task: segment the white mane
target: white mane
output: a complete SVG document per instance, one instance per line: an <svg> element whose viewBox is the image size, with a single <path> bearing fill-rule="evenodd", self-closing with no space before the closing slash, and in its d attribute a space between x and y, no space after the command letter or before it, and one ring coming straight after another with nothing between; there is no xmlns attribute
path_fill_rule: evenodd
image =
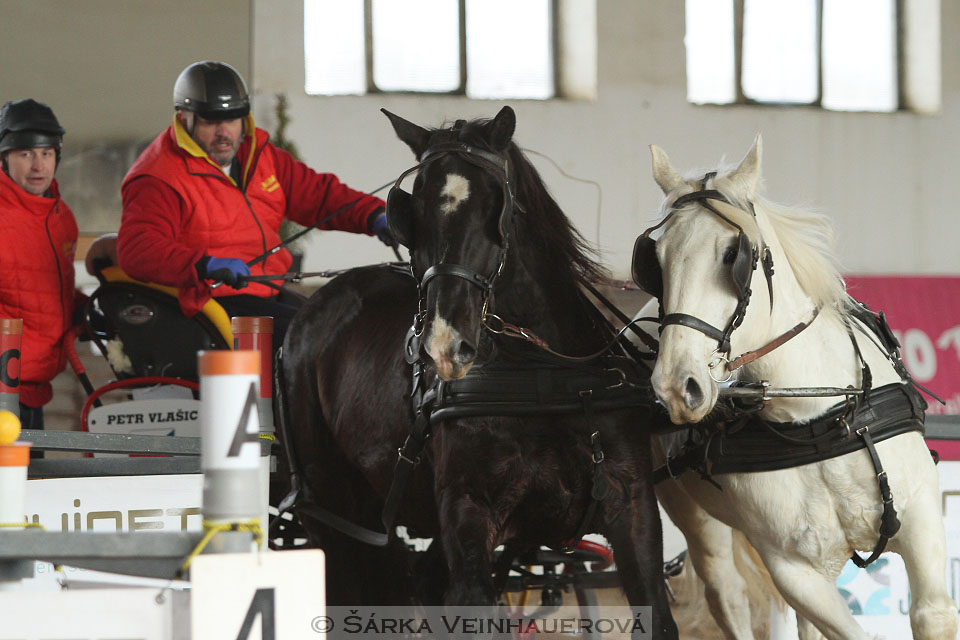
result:
<svg viewBox="0 0 960 640"><path fill-rule="evenodd" d="M746 193L743 185L736 181L727 179L730 173L721 174L715 181L715 188L720 191L737 207L743 211L744 229L751 235L749 231L758 227L749 214L751 201L758 218L763 216L774 231L800 287L819 308L836 310L842 313L848 309L850 301L846 291L835 249L835 236L831 220L822 213L791 207L773 202L761 195L762 186L753 194ZM785 267L776 264L775 269Z"/></svg>

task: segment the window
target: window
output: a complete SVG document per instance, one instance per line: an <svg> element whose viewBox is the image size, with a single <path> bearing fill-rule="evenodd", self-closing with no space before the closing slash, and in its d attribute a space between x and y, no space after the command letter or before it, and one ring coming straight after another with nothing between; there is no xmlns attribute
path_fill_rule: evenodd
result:
<svg viewBox="0 0 960 640"><path fill-rule="evenodd" d="M939 109L939 64L931 68L928 61L939 56L939 17L937 0L686 0L686 35L688 100L694 103L733 104L813 105L832 110L890 112L905 108L928 113ZM931 91L930 79L935 78L936 91Z"/></svg>
<svg viewBox="0 0 960 640"><path fill-rule="evenodd" d="M383 92L414 92L462 95L473 98L521 98L544 99L557 95L556 45L557 33L554 0L304 0L304 29L306 88L308 94L337 95Z"/></svg>

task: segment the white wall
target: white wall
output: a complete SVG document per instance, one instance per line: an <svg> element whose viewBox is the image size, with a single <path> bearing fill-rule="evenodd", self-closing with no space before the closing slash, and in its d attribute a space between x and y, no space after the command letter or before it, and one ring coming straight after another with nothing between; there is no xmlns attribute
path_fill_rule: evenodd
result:
<svg viewBox="0 0 960 640"><path fill-rule="evenodd" d="M598 101L511 101L518 115L517 142L552 157L567 172L602 184L602 208L599 213L596 188L564 178L548 162L532 157L557 199L584 235L601 247L603 260L617 276L626 277L633 240L655 217L661 194L651 179L648 144L663 146L680 171L740 160L759 131L764 136L764 169L769 197L787 204L812 204L835 219L847 273L950 273L960 271L955 244L960 231L953 181L958 166L954 140L960 140L960 46L952 38L943 38L943 110L941 115L838 113L809 108L697 107L685 102L683 3L678 0L598 0ZM438 126L455 118L493 117L502 102L411 96L319 97L304 95L301 0L255 0L253 51L255 107L260 125L273 129L272 96L279 91L288 95L293 120L288 132L311 167L335 172L347 183L366 191L389 181L414 162L410 151L396 139L380 108L384 107L423 126ZM366 239L328 232L311 240L307 267L328 268L389 259L391 253ZM949 34L960 28L960 2L943 2L942 33Z"/></svg>
<svg viewBox="0 0 960 640"><path fill-rule="evenodd" d="M654 217L661 198L650 176L648 144L662 145L680 170L709 167L723 157L736 162L748 148L756 132L763 132L768 195L787 204L810 203L833 215L849 273L956 273L960 266L954 244L960 228L953 182L958 165L954 145L960 134L960 43L943 37L943 110L941 115L831 113L809 108L696 107L685 103L683 2L679 0L598 0L598 99L594 101L511 101L518 114L517 141L549 156L567 172L602 184L602 210L594 187L564 178L547 161L531 157L565 210L588 239L599 244L606 264L619 276L626 276L632 240ZM7 0L2 4L3 54L0 66L0 101L30 96L51 103L68 130L62 176L68 203L73 195L82 231L110 231L119 223L117 190L120 176L129 160L111 147L100 154L116 160L101 171L71 154L95 142L134 143L148 141L169 123L172 83L181 68L192 61L213 57L237 65L255 90L255 114L263 127L273 130L273 93L284 92L290 100L293 122L288 132L312 167L337 172L348 184L367 190L388 182L413 163L409 150L397 140L379 108L384 107L424 126L439 126L446 120L495 115L502 102L408 96L312 97L303 92L302 0ZM392 253L370 239L332 232L315 234L307 261L310 268L329 268L389 259ZM960 29L960 2L942 1L942 34ZM103 204L88 204L97 191L105 192Z"/></svg>
<svg viewBox="0 0 960 640"><path fill-rule="evenodd" d="M0 58L0 102L30 97L50 104L67 132L65 153L95 142L121 142L152 138L171 122L173 84L180 71L191 62L212 58L229 62L246 74L250 69L250 0L4 0L0 5L0 33L3 37Z"/></svg>

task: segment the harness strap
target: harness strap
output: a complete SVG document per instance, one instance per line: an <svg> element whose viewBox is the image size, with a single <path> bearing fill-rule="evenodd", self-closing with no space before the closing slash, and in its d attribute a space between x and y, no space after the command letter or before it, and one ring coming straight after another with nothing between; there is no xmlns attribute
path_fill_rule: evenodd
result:
<svg viewBox="0 0 960 640"><path fill-rule="evenodd" d="M571 553L588 532L600 502L609 494L610 482L606 469L603 465L604 455L599 437L599 430L595 429L591 434L590 439L592 453L593 467L592 486L589 504L572 539L564 542L561 549L564 553ZM592 392L583 392L581 396L584 411L588 424L592 426L596 426L595 415L592 404Z"/></svg>
<svg viewBox="0 0 960 640"><path fill-rule="evenodd" d="M692 315L680 313L673 313L663 317L660 328L661 332L668 325L675 324L688 327L698 331L716 340L719 344L719 352L730 353L729 331L723 331Z"/></svg>
<svg viewBox="0 0 960 640"><path fill-rule="evenodd" d="M485 291L489 291L492 287L493 283L493 278L488 278L467 267L452 263L442 263L431 266L427 269L422 278L420 285L421 289L425 290L429 282L434 278L440 276L449 276L458 277L467 281Z"/></svg>
<svg viewBox="0 0 960 640"><path fill-rule="evenodd" d="M372 530L356 524L342 517L311 502L302 502L296 506L298 515L311 517L350 537L367 544L380 547L386 546L389 540L389 534Z"/></svg>
<svg viewBox="0 0 960 640"><path fill-rule="evenodd" d="M280 347L274 357L274 386L277 392L276 396L278 421L277 429L289 467L291 490L281 501L278 507L278 514L269 525L270 532L279 525L283 514L293 509L298 517L310 517L346 535L373 546L385 546L388 541L388 534L371 530L343 518L317 505L311 500L307 486L301 484L300 477L301 468L288 433L287 427L282 359L284 350Z"/></svg>
<svg viewBox="0 0 960 640"><path fill-rule="evenodd" d="M809 321L799 323L770 342L758 349L744 353L735 359L727 363L726 368L729 371L733 371L763 356L777 348L796 336L809 326L815 320L820 310L815 308L813 316Z"/></svg>
<svg viewBox="0 0 960 640"><path fill-rule="evenodd" d="M876 560L883 552L889 539L899 531L901 525L896 512L886 473L883 468L868 427L864 427L856 431L861 436L870 455L875 470L877 474L878 483L883 503L883 511L880 524L878 540L870 556L864 560L855 550L850 558L858 568L864 568Z"/></svg>
<svg viewBox="0 0 960 640"><path fill-rule="evenodd" d="M406 485L414 469L421 461L420 454L430 434L429 406L423 406L418 414L413 426L402 447L398 449L398 457L394 472L394 476L384 504L381 519L386 531L390 532L394 525L400 506Z"/></svg>
<svg viewBox="0 0 960 640"><path fill-rule="evenodd" d="M659 348L659 342L652 336L635 326L634 322L627 316L607 298L600 293L592 284L585 282L584 287L605 306L622 322L629 327L633 334L637 336L653 353L651 354L641 354L629 340L622 341L622 344L632 357L638 360L650 359L648 356L654 357Z"/></svg>

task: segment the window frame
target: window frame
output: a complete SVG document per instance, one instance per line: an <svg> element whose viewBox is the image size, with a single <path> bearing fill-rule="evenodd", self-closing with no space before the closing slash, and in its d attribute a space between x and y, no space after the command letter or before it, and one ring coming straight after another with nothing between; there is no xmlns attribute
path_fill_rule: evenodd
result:
<svg viewBox="0 0 960 640"><path fill-rule="evenodd" d="M733 8L734 98L732 102L726 103L711 102L702 104L717 106L726 106L741 105L771 107L810 107L832 112L841 111L823 106L823 0L815 0L816 14L816 38L817 98L810 102L781 102L756 100L745 95L743 88L743 64L744 14L745 0L732 0ZM860 109L853 111L859 113L896 113L909 110L905 79L907 71L905 61L905 52L906 44L904 23L904 0L894 0L894 21L896 28L895 44L896 48L895 64L896 78L896 107L890 111L865 111Z"/></svg>
<svg viewBox="0 0 960 640"><path fill-rule="evenodd" d="M401 95L466 97L472 99L486 99L467 96L468 69L467 64L467 13L466 8L467 0L458 0L459 22L459 69L460 81L458 87L450 91L386 90L379 88L374 81L373 0L363 0L364 10L364 51L366 86L365 95ZM553 85L553 93L543 100L562 98L559 58L560 39L559 34L559 0L547 0L549 4L548 12L549 26L549 39L551 50L551 73ZM542 100L539 98L518 97L509 100Z"/></svg>

